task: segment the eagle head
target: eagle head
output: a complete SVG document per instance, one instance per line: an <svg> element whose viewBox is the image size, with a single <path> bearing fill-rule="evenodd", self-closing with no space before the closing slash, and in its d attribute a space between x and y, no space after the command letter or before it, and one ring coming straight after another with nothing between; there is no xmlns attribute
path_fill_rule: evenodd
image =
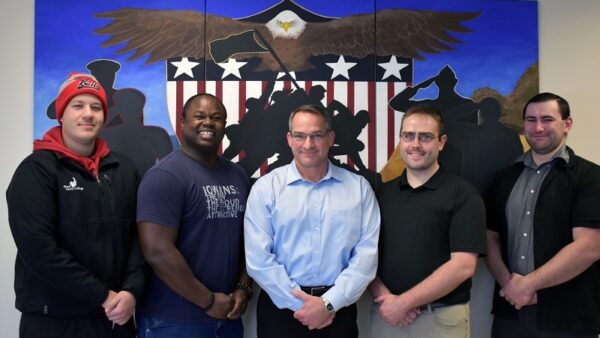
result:
<svg viewBox="0 0 600 338"><path fill-rule="evenodd" d="M297 14L290 10L286 10L281 12L268 22L267 22L266 26L269 30L274 38L279 37L289 39L297 39L304 30L306 26L306 22L300 18Z"/></svg>

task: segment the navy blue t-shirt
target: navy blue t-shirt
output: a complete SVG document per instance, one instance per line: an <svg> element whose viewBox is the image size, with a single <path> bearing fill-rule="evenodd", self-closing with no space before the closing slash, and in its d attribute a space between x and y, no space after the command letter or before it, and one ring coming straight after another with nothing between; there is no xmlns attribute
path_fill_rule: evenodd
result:
<svg viewBox="0 0 600 338"><path fill-rule="evenodd" d="M228 293L232 292L239 276L242 245L243 217L249 187L247 175L241 167L223 158L218 159L217 169L208 169L180 150L176 150L163 159L146 173L139 187L137 207L137 222L150 222L179 229L176 246L186 260L197 278L212 291ZM202 309L177 294L164 284L153 272L149 278L148 287L142 305L148 315L171 321L190 322L209 318Z"/></svg>

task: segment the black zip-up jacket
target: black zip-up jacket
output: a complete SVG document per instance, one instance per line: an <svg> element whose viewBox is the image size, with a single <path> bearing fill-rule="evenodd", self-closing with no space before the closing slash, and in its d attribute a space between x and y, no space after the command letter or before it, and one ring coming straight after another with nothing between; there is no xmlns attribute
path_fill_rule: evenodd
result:
<svg viewBox="0 0 600 338"><path fill-rule="evenodd" d="M102 305L108 295L109 290L117 291L125 290L131 292L138 302L143 292L145 281L145 263L139 244L135 219L137 186L140 178L133 163L123 156L112 152L100 161L99 174L95 177L78 164L63 156L47 150L39 150L27 157L18 167L7 190L7 197L10 228L18 250L15 265L15 276L16 308L23 312L44 314L50 316L105 317Z"/></svg>

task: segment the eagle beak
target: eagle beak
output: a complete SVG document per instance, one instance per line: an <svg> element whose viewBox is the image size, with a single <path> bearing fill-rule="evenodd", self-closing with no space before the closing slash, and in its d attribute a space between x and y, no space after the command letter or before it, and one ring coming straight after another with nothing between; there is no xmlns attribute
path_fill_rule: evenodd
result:
<svg viewBox="0 0 600 338"><path fill-rule="evenodd" d="M283 28L285 31L286 32L287 32L291 25L291 23L289 22L283 22L282 24Z"/></svg>

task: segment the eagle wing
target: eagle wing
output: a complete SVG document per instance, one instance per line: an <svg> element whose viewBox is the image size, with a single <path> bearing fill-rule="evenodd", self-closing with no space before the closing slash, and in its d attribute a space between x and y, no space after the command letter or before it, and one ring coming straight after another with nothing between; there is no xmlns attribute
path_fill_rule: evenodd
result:
<svg viewBox="0 0 600 338"><path fill-rule="evenodd" d="M109 47L125 43L123 47L117 51L118 55L134 51L128 60L134 60L148 54L147 64L170 58L182 56L200 58L206 58L206 44L210 41L243 31L257 28L256 24L235 20L221 16L205 14L197 11L157 10L152 10L132 8L125 8L117 10L99 13L95 16L102 18L112 19L112 22L94 32L104 35L110 35L109 39L102 43L102 47Z"/></svg>
<svg viewBox="0 0 600 338"><path fill-rule="evenodd" d="M374 14L362 14L349 16L323 23L310 23L301 37L303 45L311 49L312 55L327 54L335 54L346 55L361 58L370 54L403 56L409 58L424 59L421 52L436 53L453 49L451 45L462 42L449 33L466 33L472 31L462 23L481 15L477 12L422 11L399 9L387 9L379 11Z"/></svg>
<svg viewBox="0 0 600 338"><path fill-rule="evenodd" d="M361 58L374 53L378 55L396 55L410 58L423 59L422 53L435 53L452 49L451 45L462 43L450 33L466 33L472 31L462 23L476 17L481 13L475 12L465 13L437 11L421 11L398 9L389 9L367 14L349 16L323 23L308 23L304 32L296 39L274 39L263 24L234 20L230 18L188 10L154 10L131 8L125 8L117 10L99 13L95 16L113 20L109 24L94 31L99 34L110 35L109 39L102 43L103 47L125 44L117 53L122 54L132 52L129 61L148 55L147 64L170 58L183 56L208 59L207 44L216 39L222 39L234 34L250 30L260 31L265 39L269 42L290 70L302 70L311 68L308 58L312 55L331 54L345 55ZM263 61L260 70L267 69L277 70L281 67L269 53L245 53L234 58L260 57Z"/></svg>

